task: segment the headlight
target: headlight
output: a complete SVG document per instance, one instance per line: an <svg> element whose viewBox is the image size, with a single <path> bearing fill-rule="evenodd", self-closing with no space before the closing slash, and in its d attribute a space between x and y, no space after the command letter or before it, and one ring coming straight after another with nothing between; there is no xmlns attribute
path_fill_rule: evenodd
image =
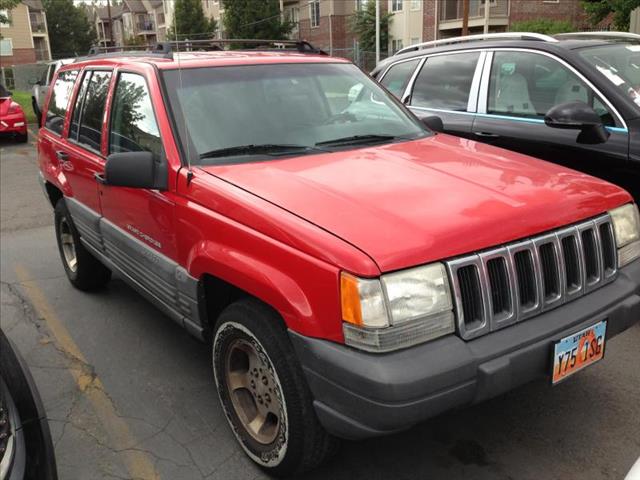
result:
<svg viewBox="0 0 640 480"><path fill-rule="evenodd" d="M427 341L454 332L454 319L452 303L448 280L444 266L439 263L385 275L380 279L360 279L344 272L341 277L341 298L344 336L347 344L364 350L378 352L395 350Z"/></svg>
<svg viewBox="0 0 640 480"><path fill-rule="evenodd" d="M634 204L628 204L608 212L612 219L618 251L618 266L622 267L639 258L640 258L640 215L638 211L638 207Z"/></svg>

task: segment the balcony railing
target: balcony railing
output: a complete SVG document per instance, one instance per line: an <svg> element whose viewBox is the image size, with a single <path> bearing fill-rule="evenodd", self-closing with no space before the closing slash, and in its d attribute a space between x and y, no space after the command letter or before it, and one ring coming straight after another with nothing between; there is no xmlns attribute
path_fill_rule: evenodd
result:
<svg viewBox="0 0 640 480"><path fill-rule="evenodd" d="M30 22L32 33L46 33L46 24L42 15L38 13L30 13Z"/></svg>
<svg viewBox="0 0 640 480"><path fill-rule="evenodd" d="M50 60L49 53L47 49L48 48L37 48L36 47L35 52L36 61L48 61Z"/></svg>
<svg viewBox="0 0 640 480"><path fill-rule="evenodd" d="M485 17L485 2L488 2L490 7L490 18L508 16L509 8L509 0L469 0L469 19ZM463 0L444 0L441 5L440 18L440 22L455 21L461 21L463 18Z"/></svg>
<svg viewBox="0 0 640 480"><path fill-rule="evenodd" d="M154 32L155 30L154 22L150 20L146 20L148 21L139 21L137 24L137 28L138 32Z"/></svg>

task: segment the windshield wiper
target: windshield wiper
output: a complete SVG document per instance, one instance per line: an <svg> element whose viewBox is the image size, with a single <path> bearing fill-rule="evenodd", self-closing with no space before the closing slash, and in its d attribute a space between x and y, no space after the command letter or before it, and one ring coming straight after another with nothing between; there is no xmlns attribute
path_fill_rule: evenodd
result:
<svg viewBox="0 0 640 480"><path fill-rule="evenodd" d="M274 155L283 155L295 152L318 151L325 151L312 146L289 144L249 144L247 145L235 146L231 147L216 149L199 154L200 159L216 158L237 155L257 154Z"/></svg>
<svg viewBox="0 0 640 480"><path fill-rule="evenodd" d="M350 145L373 142L398 139L403 137L393 135L383 134L370 134L368 135L356 135L344 137L326 141L319 142L314 145L319 146L335 146Z"/></svg>

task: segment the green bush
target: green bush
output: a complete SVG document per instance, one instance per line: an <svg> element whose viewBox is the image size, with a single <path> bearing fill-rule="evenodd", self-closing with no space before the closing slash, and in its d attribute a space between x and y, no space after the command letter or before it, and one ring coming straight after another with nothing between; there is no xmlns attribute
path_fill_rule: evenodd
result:
<svg viewBox="0 0 640 480"><path fill-rule="evenodd" d="M570 21L561 20L537 19L533 20L521 21L512 23L510 27L510 31L519 32L528 32L546 34L551 35L559 33L563 33L572 32L576 30Z"/></svg>

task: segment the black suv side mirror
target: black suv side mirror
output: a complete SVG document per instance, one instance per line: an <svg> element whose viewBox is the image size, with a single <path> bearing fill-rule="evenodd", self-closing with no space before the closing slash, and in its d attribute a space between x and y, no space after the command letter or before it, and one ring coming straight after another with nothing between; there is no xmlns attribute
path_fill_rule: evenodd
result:
<svg viewBox="0 0 640 480"><path fill-rule="evenodd" d="M583 144L596 144L606 142L611 133L605 128L599 115L588 105L582 102L569 102L554 106L546 114L544 120L546 125L553 128L581 130L577 138L577 142Z"/></svg>
<svg viewBox="0 0 640 480"><path fill-rule="evenodd" d="M97 176L98 180L107 185L114 186L166 190L168 181L168 172L166 160L157 160L151 152L145 151L136 151L134 152L115 153L108 156L106 161L104 178Z"/></svg>
<svg viewBox="0 0 640 480"><path fill-rule="evenodd" d="M430 116L420 117L421 122L429 129L435 132L443 132L444 128L443 121L439 116L432 115Z"/></svg>

